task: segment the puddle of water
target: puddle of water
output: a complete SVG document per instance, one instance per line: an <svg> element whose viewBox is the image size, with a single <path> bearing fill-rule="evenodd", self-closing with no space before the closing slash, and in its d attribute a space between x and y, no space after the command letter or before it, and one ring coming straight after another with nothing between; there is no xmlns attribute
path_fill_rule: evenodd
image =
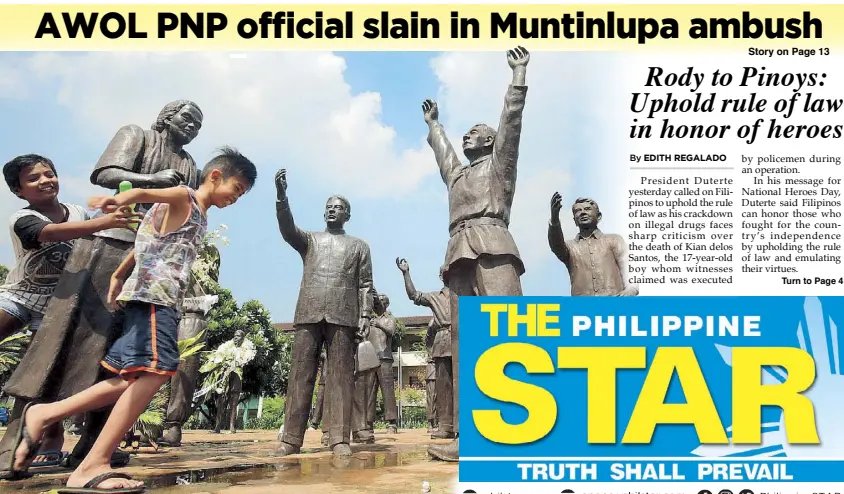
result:
<svg viewBox="0 0 844 494"><path fill-rule="evenodd" d="M262 441L254 440L245 440L241 441L232 441L210 442L194 442L190 443L190 448L231 448L252 445Z"/></svg>
<svg viewBox="0 0 844 494"><path fill-rule="evenodd" d="M401 466L427 460L427 451L387 452L357 452L351 457L290 458L274 464L256 465L240 465L233 467L195 470L155 477L144 481L151 489L183 485L193 485L207 483L234 485L272 479L274 483L301 484L320 483L327 481L343 481L343 477L355 471Z"/></svg>
<svg viewBox="0 0 844 494"><path fill-rule="evenodd" d="M161 492L188 492L193 490L190 486L209 493L208 489L200 489L203 485L215 492L230 486L255 483L288 484L308 485L326 482L345 483L365 483L366 479L360 475L364 471L371 471L376 469L406 465L428 460L426 449L395 452L373 450L356 452L352 457L334 457L330 455L321 457L285 458L276 463L266 464L241 464L223 467L196 469L149 477L145 476L138 476L139 480L143 480L149 489ZM30 492L47 491L64 485L64 477L36 477L24 483L4 482L0 487L0 492L28 490Z"/></svg>

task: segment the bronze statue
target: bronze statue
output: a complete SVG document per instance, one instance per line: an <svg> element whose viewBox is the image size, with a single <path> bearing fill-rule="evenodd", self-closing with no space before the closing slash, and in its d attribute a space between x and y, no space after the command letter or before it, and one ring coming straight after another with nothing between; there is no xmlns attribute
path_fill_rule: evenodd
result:
<svg viewBox="0 0 844 494"><path fill-rule="evenodd" d="M454 392L452 336L451 330L452 324L452 296L446 281L446 266L441 266L439 275L444 287L437 292L421 292L416 289L411 278L409 265L405 259L396 259L396 264L403 275L405 287L408 297L415 305L428 307L433 313L432 323L429 328L431 354L435 365L436 385L435 399L436 417L438 428L430 435L434 439L449 439L455 437L455 415L453 411L454 401L453 396Z"/></svg>
<svg viewBox="0 0 844 494"><path fill-rule="evenodd" d="M378 366L363 368L359 358L356 359L355 378L355 387L352 408L352 440L357 443L371 444L375 442L374 430L375 408L377 398L378 382L378 375L381 365L379 340L383 340L383 336L379 335L380 331L375 329L376 320L386 313L382 298L373 287L373 311L374 317L370 319L369 327L364 335L366 342L370 344L374 353L373 357L378 360ZM359 349L356 357L360 357Z"/></svg>
<svg viewBox="0 0 844 494"><path fill-rule="evenodd" d="M228 425L230 433L234 434L236 431L236 425L238 404L242 390L242 378L237 372L228 372L228 376L224 378L225 388L223 392L219 393L216 401L217 413L213 433L219 433L224 426ZM233 340L233 346L240 349L245 343L245 333L241 330L237 330Z"/></svg>
<svg viewBox="0 0 844 494"><path fill-rule="evenodd" d="M311 411L311 426L314 430L321 429L323 433L321 439L321 444L325 447L329 447L329 435L324 421L322 420L323 416L325 400L326 356L324 348L320 353L320 363L318 387L315 403Z"/></svg>
<svg viewBox="0 0 844 494"><path fill-rule="evenodd" d="M427 357L426 366L426 414L429 424L427 432L431 435L437 427L437 411L436 404L437 400L436 391L436 365L432 354L434 341L436 334L436 324L434 318L430 319L425 339Z"/></svg>
<svg viewBox="0 0 844 494"><path fill-rule="evenodd" d="M319 379L316 399L313 407L311 411L311 416L310 420L311 426L315 430L319 428L322 421L323 409L325 390L325 383L326 369L325 365L326 357L325 351L324 350L320 352Z"/></svg>
<svg viewBox="0 0 844 494"><path fill-rule="evenodd" d="M7 432L0 442L0 469L11 465L10 452L21 411L30 400L49 401L66 398L88 388L103 377L112 377L98 364L121 327L122 310L113 311L106 302L111 275L134 246L134 233L123 228L99 232L92 237L76 240L63 274L47 307L40 330L36 333L26 354L4 388L6 393L17 398ZM137 188L163 188L183 184L196 188L199 181L199 171L194 160L183 148L198 136L204 116L196 103L185 100L167 103L150 129L145 130L136 125L127 125L118 130L96 165L91 177L91 183L116 191L121 181L128 180ZM80 439L67 461L69 467L75 468L89 451L108 417L109 408L87 414ZM46 432L42 446L43 451L60 450L63 443L63 430L59 423ZM116 451L111 464L120 467L128 462L128 454ZM136 210L143 215L150 205L137 204ZM0 471L0 478L6 478L8 471Z"/></svg>
<svg viewBox="0 0 844 494"><path fill-rule="evenodd" d="M373 431L376 411L378 388L380 388L384 404L384 419L388 422L387 434L394 434L398 432L397 426L398 412L395 390L395 382L393 370L393 362L392 341L397 329L397 324L395 318L388 310L390 302L388 296L382 293L377 295L379 303L375 304L376 308L376 317L371 320L369 338L378 354L381 366L377 368L373 378L370 383L371 388L368 394L367 411L367 423L370 431Z"/></svg>
<svg viewBox="0 0 844 494"><path fill-rule="evenodd" d="M193 400L199 374L199 370L201 363L201 355L197 353L186 358L180 362L177 373L170 380L170 392L162 437L157 440L159 445L169 447L181 447L182 427L193 412ZM205 293L201 284L194 276L187 292L191 298L186 298L183 307L182 318L179 323L179 332L178 336L180 341L196 337L201 332L203 336L195 343L205 343L207 339L207 312L201 307L191 302ZM218 282L221 258L218 249L213 245L206 245L205 249L210 252L211 264L208 274L210 279L214 282Z"/></svg>
<svg viewBox="0 0 844 494"><path fill-rule="evenodd" d="M324 217L326 224L325 231L303 231L295 224L288 204L286 170L280 170L276 175L277 199L276 208L279 230L285 241L301 255L303 262L303 274L294 319L295 334L292 351L292 362L285 408L285 423L277 453L282 456L298 453L302 446L315 384L320 349L325 342L327 370L324 419L333 453L338 456L351 456L351 406L353 401L356 339L363 339L368 329L373 303L372 292L372 269L369 246L366 242L346 234L343 227L350 217L351 209L348 200L341 196L331 196L326 203Z"/></svg>
<svg viewBox="0 0 844 494"><path fill-rule="evenodd" d="M580 230L574 239L566 241L563 236L559 215L562 205L562 196L555 191L551 199L551 216L548 229L548 239L551 250L566 266L570 274L572 296L638 296L638 285L629 282L627 251L624 239L618 234L604 234L597 226L602 216L597 203L590 198L577 198L572 207L574 222Z"/></svg>
<svg viewBox="0 0 844 494"><path fill-rule="evenodd" d="M370 444L375 442L374 430L372 424L369 420L369 403L375 399L370 396L373 394L377 395L377 377L378 368L363 370L356 369L354 383L354 394L352 404L352 440L357 443ZM370 335L374 332L370 328ZM377 307L378 303L373 305Z"/></svg>
<svg viewBox="0 0 844 494"><path fill-rule="evenodd" d="M470 162L467 167L462 164L439 121L439 112L435 101L427 100L422 105L425 121L430 129L427 139L434 153L442 178L448 189L449 205L449 239L445 261L451 294L454 414L455 441L445 445L433 445L427 450L432 457L447 461L459 461L459 372L458 357L459 339L458 296L520 296L522 292L520 278L525 270L515 243L508 229L516 182L520 138L527 87L525 83L526 67L530 58L528 51L521 46L507 52L507 61L512 70L512 81L507 90L498 131L485 124L474 125L463 137L462 148Z"/></svg>

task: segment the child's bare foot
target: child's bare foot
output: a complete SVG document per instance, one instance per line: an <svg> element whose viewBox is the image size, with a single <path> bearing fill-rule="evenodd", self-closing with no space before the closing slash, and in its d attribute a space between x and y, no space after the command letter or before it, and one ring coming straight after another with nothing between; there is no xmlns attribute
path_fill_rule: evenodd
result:
<svg viewBox="0 0 844 494"><path fill-rule="evenodd" d="M101 465L86 467L81 465L71 474L66 483L66 487L72 487L77 488L84 487L94 479L109 474L108 477L103 480L96 485L86 486L102 489L121 489L143 487L143 482L131 479L126 475L118 472L110 468L109 464Z"/></svg>
<svg viewBox="0 0 844 494"><path fill-rule="evenodd" d="M26 434L18 447L15 452L15 458L13 467L15 471L22 471L27 469L34 458L26 459L30 454L30 442L25 439L27 434L30 441L35 444L40 448L40 443L45 433L45 421L42 413L44 405L30 405L26 410L22 418L23 424Z"/></svg>

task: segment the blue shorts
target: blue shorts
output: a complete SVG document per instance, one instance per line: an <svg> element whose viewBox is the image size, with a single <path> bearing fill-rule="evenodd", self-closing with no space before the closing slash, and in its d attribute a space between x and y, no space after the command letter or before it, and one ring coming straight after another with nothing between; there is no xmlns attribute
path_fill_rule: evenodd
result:
<svg viewBox="0 0 844 494"><path fill-rule="evenodd" d="M124 308L124 319L123 332L110 348L101 365L110 371L121 376L137 372L147 372L170 376L175 374L179 364L178 335L179 314L172 308L141 302L128 302Z"/></svg>
<svg viewBox="0 0 844 494"><path fill-rule="evenodd" d="M32 310L21 304L5 296L0 296L0 310L12 316L21 322L23 326L29 325L29 331L36 332L40 326L43 318L43 314Z"/></svg>

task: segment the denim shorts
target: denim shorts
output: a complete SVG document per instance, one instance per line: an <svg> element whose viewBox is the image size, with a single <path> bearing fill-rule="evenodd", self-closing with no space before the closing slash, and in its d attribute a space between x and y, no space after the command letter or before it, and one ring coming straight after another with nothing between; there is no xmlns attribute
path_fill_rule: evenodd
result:
<svg viewBox="0 0 844 494"><path fill-rule="evenodd" d="M40 326L43 318L43 314L32 310L21 304L5 296L0 296L0 309L10 315L18 319L25 327L28 323L30 332L35 332Z"/></svg>
<svg viewBox="0 0 844 494"><path fill-rule="evenodd" d="M171 376L175 374L180 360L178 348L178 328L180 316L177 311L172 308L141 302L128 302L124 308L124 319L123 332L110 348L101 365L110 371L121 376L137 372L146 372Z"/></svg>

